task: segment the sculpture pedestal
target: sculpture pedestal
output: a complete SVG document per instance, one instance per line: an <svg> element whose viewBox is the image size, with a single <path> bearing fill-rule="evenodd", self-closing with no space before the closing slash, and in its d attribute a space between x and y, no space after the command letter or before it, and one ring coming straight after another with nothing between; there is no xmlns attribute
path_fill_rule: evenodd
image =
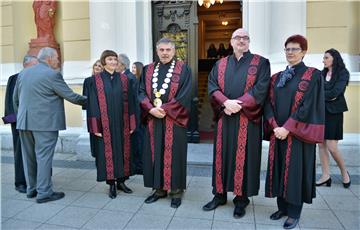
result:
<svg viewBox="0 0 360 230"><path fill-rule="evenodd" d="M47 38L37 38L35 39L31 39L31 41L29 43L29 50L27 54L33 56L37 56L38 54L40 49L46 47L50 47L56 49L59 57L59 61L61 64L61 58L60 45L54 40L50 40Z"/></svg>

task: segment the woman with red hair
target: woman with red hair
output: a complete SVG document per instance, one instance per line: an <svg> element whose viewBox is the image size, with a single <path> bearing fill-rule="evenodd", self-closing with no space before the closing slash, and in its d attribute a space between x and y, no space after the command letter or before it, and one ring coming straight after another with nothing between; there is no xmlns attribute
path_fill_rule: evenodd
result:
<svg viewBox="0 0 360 230"><path fill-rule="evenodd" d="M307 50L307 42L306 38L300 35L293 35L286 40L284 49L288 65L285 70L278 73L272 76L268 98L264 108L265 123L264 130L266 139L270 141L269 150L268 167L266 179L266 197L277 197L277 202L278 210L270 216L270 219L277 220L284 216L288 217L283 226L286 229L290 229L295 228L299 221L303 203L311 203L316 194L315 189L315 144L323 142L324 136L324 120L325 112L323 82L320 71L312 67L308 67L302 62Z"/></svg>

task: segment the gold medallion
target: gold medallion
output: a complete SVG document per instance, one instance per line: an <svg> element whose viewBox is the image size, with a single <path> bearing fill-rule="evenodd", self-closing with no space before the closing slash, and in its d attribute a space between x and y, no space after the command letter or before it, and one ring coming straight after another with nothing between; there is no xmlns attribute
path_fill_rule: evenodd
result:
<svg viewBox="0 0 360 230"><path fill-rule="evenodd" d="M162 100L159 98L155 98L153 103L155 107L160 108L162 104Z"/></svg>
<svg viewBox="0 0 360 230"><path fill-rule="evenodd" d="M161 94L158 90L156 93L155 91L155 96L156 98L160 98L161 96Z"/></svg>

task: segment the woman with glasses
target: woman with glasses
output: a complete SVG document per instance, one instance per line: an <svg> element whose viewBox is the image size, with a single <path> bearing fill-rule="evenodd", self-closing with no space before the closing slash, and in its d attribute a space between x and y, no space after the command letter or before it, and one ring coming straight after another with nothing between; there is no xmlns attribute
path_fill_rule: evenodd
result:
<svg viewBox="0 0 360 230"><path fill-rule="evenodd" d="M343 180L343 188L349 188L351 183L350 177L346 169L345 164L337 145L339 140L343 140L343 112L348 110L344 94L349 81L349 73L339 52L334 49L330 49L325 52L323 60L324 66L322 73L322 75L325 80L325 141L319 145L319 153L322 169L322 175L316 183L316 186L325 185L329 187L331 186L331 180L329 166L329 155L329 151L340 169Z"/></svg>
<svg viewBox="0 0 360 230"><path fill-rule="evenodd" d="M312 203L312 200L315 196L315 144L323 142L324 136L324 100L323 79L320 71L314 68L306 66L302 61L307 51L307 42L306 38L300 35L293 35L286 40L285 45L285 52L288 65L285 70L273 75L271 81L268 98L265 104L264 110L264 114L266 122L264 127L265 139L270 140L269 151L268 166L266 180L266 197L277 197L277 202L278 210L270 216L270 219L277 220L287 215L287 218L283 225L284 229L290 229L295 228L299 221L303 203Z"/></svg>

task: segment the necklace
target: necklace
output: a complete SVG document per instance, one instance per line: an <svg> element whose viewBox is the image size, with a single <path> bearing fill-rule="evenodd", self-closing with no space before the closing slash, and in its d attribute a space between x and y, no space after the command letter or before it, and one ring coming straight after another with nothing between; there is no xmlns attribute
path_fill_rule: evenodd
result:
<svg viewBox="0 0 360 230"><path fill-rule="evenodd" d="M156 66L153 74L152 83L153 92L155 96L154 103L153 101L154 106L159 108L162 104L162 101L160 97L166 93L166 91L169 87L169 85L171 78L172 77L175 65L175 60L173 60L169 69L168 68L168 72L160 90L157 90L158 84L158 80L160 61Z"/></svg>

